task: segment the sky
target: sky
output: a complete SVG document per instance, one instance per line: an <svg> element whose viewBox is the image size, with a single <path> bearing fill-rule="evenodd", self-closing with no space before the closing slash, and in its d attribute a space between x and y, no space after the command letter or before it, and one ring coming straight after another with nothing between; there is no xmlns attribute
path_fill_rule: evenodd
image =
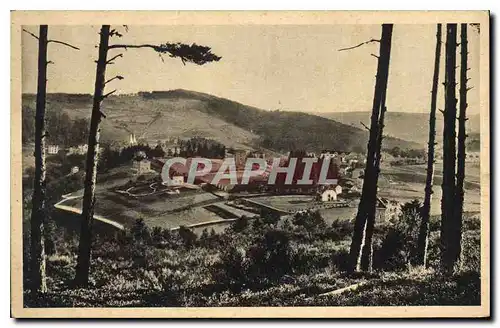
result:
<svg viewBox="0 0 500 328"><path fill-rule="evenodd" d="M174 42L193 43L210 46L215 54L222 57L221 61L200 66L188 63L184 66L180 60L164 57L164 63L152 49L129 49L107 69L107 79L119 74L126 79L120 81L116 80L108 85L106 91L117 89L117 93L133 93L141 91L184 89L208 93L267 110L290 110L316 113L371 110L377 62L373 54L378 55L379 43L372 43L347 51L337 51L342 48L353 46L373 38L380 39L381 25L247 25L209 25L129 26L127 33L122 26L112 26L123 33L123 38L112 38L110 43L133 44ZM428 112L434 62L436 28L435 24L394 25L387 97L388 111L409 112ZM49 43L48 58L55 63L48 68L48 92L81 93L93 93L95 75L99 26L49 26L49 38L70 43L82 49L77 51L55 43ZM22 88L24 93L36 93L37 40L23 32L22 43ZM476 87L469 92L469 113L479 113L479 36L474 28L469 28L469 85ZM438 108L443 108L443 87L438 94ZM38 35L37 26L24 26L28 30ZM444 80L444 57L441 57L441 79ZM121 52L111 49L108 58ZM443 43L445 39L445 25L443 25Z"/></svg>

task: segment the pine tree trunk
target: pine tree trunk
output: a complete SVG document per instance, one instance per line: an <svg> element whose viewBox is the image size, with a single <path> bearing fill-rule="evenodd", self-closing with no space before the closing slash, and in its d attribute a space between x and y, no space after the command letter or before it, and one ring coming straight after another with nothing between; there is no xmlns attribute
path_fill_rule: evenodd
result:
<svg viewBox="0 0 500 328"><path fill-rule="evenodd" d="M371 248L371 237L366 238L366 233L370 234L372 230L373 220L368 224L369 219L375 213L377 186L378 175L376 162L378 142L381 105L384 101L387 87L388 73L390 54L393 24L382 24L382 34L380 42L380 49L375 87L369 136L366 165L362 193L355 221L355 225L350 250L348 271L351 272L358 270L362 270L362 262L366 264L366 261L362 261L362 250L366 249L365 254L367 254Z"/></svg>
<svg viewBox="0 0 500 328"><path fill-rule="evenodd" d="M455 199L455 172L456 150L456 107L457 103L456 94L456 57L457 35L457 24L447 24L446 56L445 71L445 103L444 118L443 141L443 173L441 209L442 213L441 220L441 235L440 239L441 255L441 264L442 268L445 273L452 273L455 262L457 258L455 257L456 251L453 244L454 219Z"/></svg>
<svg viewBox="0 0 500 328"><path fill-rule="evenodd" d="M109 39L110 25L103 25L100 32L99 56L97 63L95 86L91 119L88 143L88 150L86 162L86 174L84 186L84 193L82 207L82 217L78 259L76 270L75 283L76 286L85 287L88 285L91 256L92 232L92 228L95 200L95 190L97 169L100 128L99 126L102 118L101 105L105 83L105 74Z"/></svg>
<svg viewBox="0 0 500 328"><path fill-rule="evenodd" d="M455 219L453 225L454 230L453 237L453 248L455 251L454 257L459 261L461 250L462 220L463 213L464 193L465 163L466 153L465 140L466 142L466 110L468 106L467 101L467 65L468 46L467 35L467 24L461 24L461 39L460 44L461 48L460 85L460 90L459 88L460 99L458 125L457 152L457 176L455 196L456 201L455 210Z"/></svg>
<svg viewBox="0 0 500 328"><path fill-rule="evenodd" d="M421 222L418 236L416 256L416 264L426 266L429 226L430 210L433 191L434 171L435 156L434 152L436 141L435 142L436 126L436 113L439 73L441 50L442 25L437 23L436 44L435 55L434 70L431 94L431 101L429 121L429 130L427 168L425 191L423 205L421 211Z"/></svg>
<svg viewBox="0 0 500 328"><path fill-rule="evenodd" d="M45 269L44 225L46 212L46 188L45 139L46 135L45 124L46 91L47 75L47 45L48 25L41 25L39 29L38 70L35 128L35 172L32 202L31 225L31 252L30 267L31 291L35 297L39 293L43 293L47 291Z"/></svg>
<svg viewBox="0 0 500 328"><path fill-rule="evenodd" d="M381 149L383 138L383 133L385 114L387 110L385 103L385 95L382 103L379 124L379 134L377 144L374 175L375 185L372 198L371 199L370 210L367 216L367 221L366 225L365 238L361 252L361 270L370 272L372 271L373 257L373 247L372 243L374 226L376 218L377 192L377 187L380 170Z"/></svg>

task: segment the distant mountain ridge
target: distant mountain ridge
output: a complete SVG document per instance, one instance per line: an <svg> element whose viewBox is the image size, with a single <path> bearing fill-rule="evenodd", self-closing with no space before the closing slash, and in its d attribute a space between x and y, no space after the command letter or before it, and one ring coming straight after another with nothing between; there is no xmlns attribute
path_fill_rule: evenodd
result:
<svg viewBox="0 0 500 328"><path fill-rule="evenodd" d="M301 149L309 151L320 151L324 149L333 149L351 151L365 151L369 132L358 127L350 126L334 120L303 112L269 111L246 105L227 99L189 90L178 89L166 91L142 92L136 94L111 96L103 102L103 110L107 115L102 124L102 137L104 142L127 143L132 132L140 140L152 143L157 141L175 137L186 137L201 136L215 139L230 147L263 148L285 153L293 149ZM92 101L91 95L49 94L47 98L47 110L61 110L73 117L90 117ZM388 137L384 141L384 148L398 146L404 148L424 148L423 144L408 141L397 138ZM23 95L23 106L33 106L35 99L33 95Z"/></svg>
<svg viewBox="0 0 500 328"><path fill-rule="evenodd" d="M387 111L385 117L385 125L384 130L385 134L394 137L413 141L420 144L426 144L428 140L429 122L429 113L417 113L395 112ZM341 112L319 113L317 115L345 124L356 127L362 127L361 122L369 126L371 112L365 111L359 112ZM469 115L466 125L467 130L470 135L475 134L479 134L480 128L480 123L479 114ZM436 137L438 141L442 139L443 115L439 112L436 113Z"/></svg>

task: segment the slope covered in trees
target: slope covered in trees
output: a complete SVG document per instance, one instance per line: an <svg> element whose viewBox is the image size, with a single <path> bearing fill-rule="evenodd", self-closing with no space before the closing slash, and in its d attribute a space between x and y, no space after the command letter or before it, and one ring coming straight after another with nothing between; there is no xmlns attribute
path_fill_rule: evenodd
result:
<svg viewBox="0 0 500 328"><path fill-rule="evenodd" d="M102 139L107 142L126 142L131 131L151 143L168 137L194 137L199 136L212 138L232 147L257 146L285 152L291 149L306 149L310 151L320 151L324 149L335 149L365 152L368 132L362 128L354 127L314 115L301 112L269 111L245 105L226 99L202 93L184 90L172 90L163 92L141 93L134 95L110 96L106 103L106 113L109 119L103 122L102 131ZM48 96L48 108L56 108L65 112L74 117L87 117L91 103L91 99L82 95L53 94ZM412 148L423 148L423 145L396 138L388 137L384 144L391 148L397 146L403 149ZM25 95L23 100L28 104L30 95Z"/></svg>

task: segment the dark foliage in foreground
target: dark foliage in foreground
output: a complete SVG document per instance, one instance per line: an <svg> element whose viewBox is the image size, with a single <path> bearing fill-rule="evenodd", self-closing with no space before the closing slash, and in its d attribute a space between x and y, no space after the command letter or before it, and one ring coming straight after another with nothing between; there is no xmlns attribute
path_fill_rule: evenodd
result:
<svg viewBox="0 0 500 328"><path fill-rule="evenodd" d="M47 269L49 293L34 302L25 294L26 305L35 307L102 306L293 306L401 305L456 305L479 304L479 221L477 217L467 217L464 226L464 266L451 278L442 277L432 269L422 270L408 266L406 234L401 228L406 224L383 223L375 230L375 273L371 275L347 276L344 271L353 224L347 221L336 221L327 225L319 214L313 212L299 215L294 218L276 221L275 218L240 219L222 233L206 230L198 235L183 226L175 232L158 228L151 229L140 219L130 231L113 235L97 236L94 244L90 289L75 289L71 286L76 259L77 237L60 229L54 229L53 250L47 261ZM431 221L429 260L430 266L438 264L438 219ZM345 287L360 282L367 283L355 291L322 298L319 294ZM395 240L391 247L385 246L390 238Z"/></svg>

